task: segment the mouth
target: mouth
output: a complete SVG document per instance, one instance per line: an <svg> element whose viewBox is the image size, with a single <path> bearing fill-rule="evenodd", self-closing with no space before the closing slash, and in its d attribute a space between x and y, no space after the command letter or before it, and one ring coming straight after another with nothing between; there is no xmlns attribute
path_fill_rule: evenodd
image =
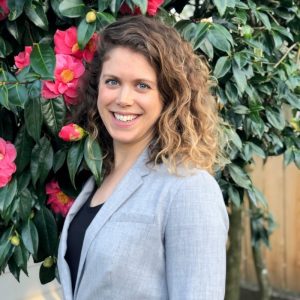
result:
<svg viewBox="0 0 300 300"><path fill-rule="evenodd" d="M122 114L114 112L112 113L115 119L117 120L125 123L130 122L138 118L141 115L133 114Z"/></svg>

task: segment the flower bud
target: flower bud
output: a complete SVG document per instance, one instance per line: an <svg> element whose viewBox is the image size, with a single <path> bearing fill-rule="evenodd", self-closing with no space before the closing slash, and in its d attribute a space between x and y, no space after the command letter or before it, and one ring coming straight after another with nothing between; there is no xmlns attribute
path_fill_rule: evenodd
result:
<svg viewBox="0 0 300 300"><path fill-rule="evenodd" d="M13 246L19 246L20 242L20 238L16 235L15 235L11 237L10 236L10 241Z"/></svg>
<svg viewBox="0 0 300 300"><path fill-rule="evenodd" d="M69 141L68 142L72 141L76 141L81 140L86 133L85 133L84 129L77 125L73 123L70 123L69 125L63 126L59 133L59 137L65 141Z"/></svg>
<svg viewBox="0 0 300 300"><path fill-rule="evenodd" d="M53 257L50 256L48 257L43 261L43 265L45 268L49 268L53 266L54 262L54 261Z"/></svg>
<svg viewBox="0 0 300 300"><path fill-rule="evenodd" d="M92 23L96 21L96 15L95 11L91 10L93 11L90 11L87 13L85 18L87 23Z"/></svg>

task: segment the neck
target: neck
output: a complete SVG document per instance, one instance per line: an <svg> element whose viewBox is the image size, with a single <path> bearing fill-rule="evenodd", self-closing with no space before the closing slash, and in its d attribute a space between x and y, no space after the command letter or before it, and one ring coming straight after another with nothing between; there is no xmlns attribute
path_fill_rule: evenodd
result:
<svg viewBox="0 0 300 300"><path fill-rule="evenodd" d="M114 166L113 171L116 171L122 169L129 169L134 163L139 156L149 144L150 143L137 143L133 145L126 144L122 144L114 143Z"/></svg>

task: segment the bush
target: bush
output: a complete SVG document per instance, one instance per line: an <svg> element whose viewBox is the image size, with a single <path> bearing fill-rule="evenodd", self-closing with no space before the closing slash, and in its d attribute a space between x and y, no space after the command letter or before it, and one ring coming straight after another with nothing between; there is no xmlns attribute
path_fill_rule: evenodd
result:
<svg viewBox="0 0 300 300"><path fill-rule="evenodd" d="M64 217L86 178L92 173L99 184L101 180L101 149L82 128L72 125L65 126L67 117L77 103L77 82L95 51L96 31L126 13L141 13L158 16L176 28L186 40L190 41L198 54L206 56L212 69L212 77L217 83L214 93L218 102L220 115L224 121L224 134L230 142L227 151L231 162L216 174L228 206L239 207L246 193L253 204L260 209L260 217L253 219L254 241L268 243L269 229L261 220L267 217L267 201L253 185L244 167L253 163L253 156L257 155L266 160L268 156L284 154L285 165L293 161L300 168L300 141L299 137L300 119L300 73L299 69L300 9L293 1L207 0L201 4L196 0L194 12L190 19L180 19L179 13L188 7L188 1L178 0L148 0L109 1L57 0L34 0L18 1L0 1L0 173L0 273L7 267L18 280L21 270L27 274L27 262L31 255L35 262L41 262L40 277L42 284L55 279L56 256L58 241Z"/></svg>

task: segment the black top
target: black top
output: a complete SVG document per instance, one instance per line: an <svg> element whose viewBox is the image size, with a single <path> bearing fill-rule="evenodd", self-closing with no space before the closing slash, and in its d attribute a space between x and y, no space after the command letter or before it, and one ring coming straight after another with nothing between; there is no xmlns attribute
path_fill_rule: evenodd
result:
<svg viewBox="0 0 300 300"><path fill-rule="evenodd" d="M69 266L71 276L73 293L74 291L78 269L82 246L86 230L101 207L103 203L94 207L90 207L90 203L95 191L91 193L91 194L87 200L77 213L71 222L68 230L67 247L65 258Z"/></svg>

